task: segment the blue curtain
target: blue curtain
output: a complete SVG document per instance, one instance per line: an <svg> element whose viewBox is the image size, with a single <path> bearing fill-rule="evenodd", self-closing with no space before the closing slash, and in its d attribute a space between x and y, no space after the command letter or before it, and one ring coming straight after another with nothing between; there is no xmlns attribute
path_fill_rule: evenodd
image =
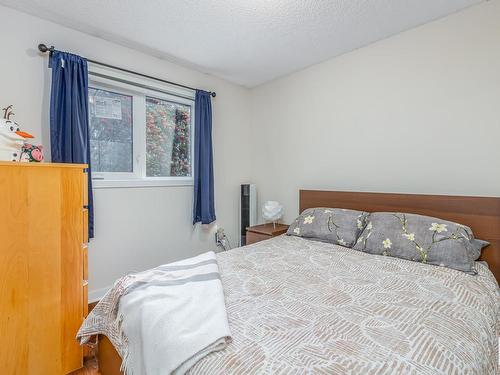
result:
<svg viewBox="0 0 500 375"><path fill-rule="evenodd" d="M52 70L52 83L51 88L50 111L51 162L68 163L84 163L89 165L89 190L88 204L89 220L89 238L93 238L94 230L93 200L90 165L90 154L88 112L88 69L86 59L76 55L58 51L54 51L51 55L49 65Z"/></svg>
<svg viewBox="0 0 500 375"><path fill-rule="evenodd" d="M194 191L193 214L193 224L200 222L203 224L209 224L216 220L214 204L214 187L213 164L212 141L212 119L211 96L208 92L197 90L195 102L195 118L194 151L195 156L194 165Z"/></svg>

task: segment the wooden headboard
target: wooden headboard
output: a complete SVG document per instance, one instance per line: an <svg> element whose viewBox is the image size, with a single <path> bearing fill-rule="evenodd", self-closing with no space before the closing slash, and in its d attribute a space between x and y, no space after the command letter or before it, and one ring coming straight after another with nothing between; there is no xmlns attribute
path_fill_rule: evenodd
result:
<svg viewBox="0 0 500 375"><path fill-rule="evenodd" d="M500 284L500 197L483 197L461 196L402 194L382 193L348 192L309 190L300 190L299 197L300 212L308 208L319 207L329 207L362 210L370 212L403 212L420 214L440 218L469 226L473 231L476 238L488 241L490 245L484 249L480 259L487 262L490 269Z"/></svg>

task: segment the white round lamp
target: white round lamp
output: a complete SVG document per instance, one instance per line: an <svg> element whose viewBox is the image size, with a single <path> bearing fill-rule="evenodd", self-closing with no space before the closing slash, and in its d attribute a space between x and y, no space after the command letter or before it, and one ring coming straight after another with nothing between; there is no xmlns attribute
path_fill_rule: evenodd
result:
<svg viewBox="0 0 500 375"><path fill-rule="evenodd" d="M274 225L282 218L283 214L283 207L279 202L275 201L266 201L263 206L262 209L262 215L264 219L264 220L273 222L273 226Z"/></svg>

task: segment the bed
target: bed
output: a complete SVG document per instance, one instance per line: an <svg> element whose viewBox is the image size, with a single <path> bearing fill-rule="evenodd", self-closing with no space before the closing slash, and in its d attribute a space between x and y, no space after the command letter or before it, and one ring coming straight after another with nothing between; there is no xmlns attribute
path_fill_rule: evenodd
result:
<svg viewBox="0 0 500 375"><path fill-rule="evenodd" d="M477 237L492 243L483 250L482 261L477 264L478 275L472 276L459 271L393 258L368 254L341 246L290 236L283 236L219 254L217 258L221 273L233 342L224 350L210 354L190 369L189 374L301 374L305 373L332 374L463 374L495 374L498 370L498 340L499 292L497 280L500 276L500 198L415 195L300 190L300 211L313 207L334 207L373 211L396 211L422 214L470 225ZM102 375L118 375L121 360L109 341L103 336L99 344L99 362Z"/></svg>

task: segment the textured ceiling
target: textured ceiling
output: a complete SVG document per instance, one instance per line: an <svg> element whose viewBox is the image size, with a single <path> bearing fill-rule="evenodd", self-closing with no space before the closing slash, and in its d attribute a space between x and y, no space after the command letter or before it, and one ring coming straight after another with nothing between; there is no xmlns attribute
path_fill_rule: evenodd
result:
<svg viewBox="0 0 500 375"><path fill-rule="evenodd" d="M0 0L2 4L108 40L134 48L226 79L236 83L251 87L352 50L413 27L447 15L483 0L211 0L46 0Z"/></svg>

